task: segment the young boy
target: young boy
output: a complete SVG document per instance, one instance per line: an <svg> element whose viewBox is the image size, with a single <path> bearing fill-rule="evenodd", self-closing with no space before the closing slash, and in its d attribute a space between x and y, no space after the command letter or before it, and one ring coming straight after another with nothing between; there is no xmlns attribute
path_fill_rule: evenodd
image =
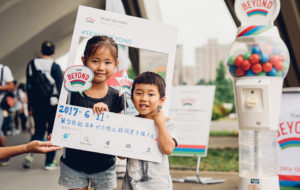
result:
<svg viewBox="0 0 300 190"><path fill-rule="evenodd" d="M127 165L125 177L123 183L122 190L147 190L151 189L156 190L160 189L163 190L172 190L172 181L169 172L168 155L172 153L175 147L177 146L175 130L175 125L162 112L161 108L166 99L165 94L165 82L163 78L152 72L145 72L137 76L132 85L132 100L135 107L139 113L138 117L153 119L158 130L158 141L160 150L163 154L163 158L161 163L157 163L127 158Z"/></svg>

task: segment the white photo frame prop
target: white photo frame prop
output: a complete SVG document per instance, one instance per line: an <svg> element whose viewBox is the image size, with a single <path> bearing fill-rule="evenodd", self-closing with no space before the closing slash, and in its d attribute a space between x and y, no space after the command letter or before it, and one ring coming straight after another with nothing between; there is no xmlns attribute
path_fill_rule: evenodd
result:
<svg viewBox="0 0 300 190"><path fill-rule="evenodd" d="M69 92L63 85L60 96L53 129L51 142L55 145L95 152L132 158L156 162L161 162L162 154L159 149L157 141L157 132L153 120L145 119L113 113L105 112L100 115L94 114L92 109L70 105L66 103ZM79 6L78 12L69 53L68 63L68 67L74 66L77 48L81 37L91 37L97 35L105 35L113 38L117 44L158 52L168 55L167 66L167 70L165 78L166 86L166 101L163 107L163 111L167 116L168 112L171 91L177 39L177 28L172 26L139 18L123 15L88 7Z"/></svg>

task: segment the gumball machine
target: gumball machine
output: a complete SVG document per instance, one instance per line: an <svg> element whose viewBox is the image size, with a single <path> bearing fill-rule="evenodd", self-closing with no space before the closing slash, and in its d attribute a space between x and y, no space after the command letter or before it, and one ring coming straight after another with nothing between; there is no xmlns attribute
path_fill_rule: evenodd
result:
<svg viewBox="0 0 300 190"><path fill-rule="evenodd" d="M232 76L235 90L235 98L239 127L239 190L279 190L279 181L277 173L277 132L280 108L281 97L283 80L289 68L289 53L283 41L281 40L278 29L273 24L280 10L280 4L279 0L263 0L259 1L239 0L235 0L235 11L238 18L241 22L236 39L229 48L227 63L229 71Z"/></svg>

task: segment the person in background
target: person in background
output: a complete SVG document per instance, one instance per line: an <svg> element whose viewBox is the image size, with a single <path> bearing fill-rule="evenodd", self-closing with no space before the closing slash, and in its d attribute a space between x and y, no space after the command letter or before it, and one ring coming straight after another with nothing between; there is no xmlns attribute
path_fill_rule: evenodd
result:
<svg viewBox="0 0 300 190"><path fill-rule="evenodd" d="M28 102L28 107L29 113L33 115L35 125L35 132L30 141L37 140L43 141L45 133L47 131L49 136L52 131L57 107L59 94L62 86L63 79L63 75L60 66L56 64L52 57L55 51L55 46L53 42L49 41L44 41L41 46L41 57L33 59L28 63L26 71L27 88ZM46 158L44 168L46 170L54 170L58 168L58 165L54 159L55 157L55 151L46 154ZM25 158L23 164L23 168L27 169L31 167L34 160L34 154L28 154Z"/></svg>
<svg viewBox="0 0 300 190"><path fill-rule="evenodd" d="M21 83L21 84L18 85L15 95L16 97L16 101L20 104L20 108L16 111L14 119L15 123L16 129L19 129L19 117L21 121L21 127L23 132L25 132L27 128L26 124L27 120L28 111L27 110L27 95L25 89L25 85Z"/></svg>
<svg viewBox="0 0 300 190"><path fill-rule="evenodd" d="M13 82L14 80L13 76L9 67L4 65L0 64L0 101L2 105L2 101L3 99L8 106L13 106L14 102L14 100L9 97L6 97L6 92L10 91L10 92L14 90L15 88L15 86ZM0 108L0 145L1 147L5 147L6 145L6 141L5 136L2 130L4 118L3 111L4 111L1 105ZM0 160L0 165L7 165L9 162L9 158L4 159Z"/></svg>

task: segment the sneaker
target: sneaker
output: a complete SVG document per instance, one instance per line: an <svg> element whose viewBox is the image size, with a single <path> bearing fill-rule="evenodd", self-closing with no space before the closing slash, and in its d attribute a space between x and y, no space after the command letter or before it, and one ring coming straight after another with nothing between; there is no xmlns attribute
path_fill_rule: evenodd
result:
<svg viewBox="0 0 300 190"><path fill-rule="evenodd" d="M9 164L9 158L5 159L4 159L0 161L0 165L3 166L5 166Z"/></svg>
<svg viewBox="0 0 300 190"><path fill-rule="evenodd" d="M53 163L47 164L43 167L45 168L43 169L50 171L58 169L58 165L56 161L51 162Z"/></svg>
<svg viewBox="0 0 300 190"><path fill-rule="evenodd" d="M26 156L24 161L23 162L23 167L24 169L28 169L32 166L34 159L34 154L31 153Z"/></svg>
<svg viewBox="0 0 300 190"><path fill-rule="evenodd" d="M8 136L11 136L12 135L12 131L10 130L6 132L7 137Z"/></svg>
<svg viewBox="0 0 300 190"><path fill-rule="evenodd" d="M18 129L15 131L16 135L18 135L22 132L20 131L22 130Z"/></svg>

